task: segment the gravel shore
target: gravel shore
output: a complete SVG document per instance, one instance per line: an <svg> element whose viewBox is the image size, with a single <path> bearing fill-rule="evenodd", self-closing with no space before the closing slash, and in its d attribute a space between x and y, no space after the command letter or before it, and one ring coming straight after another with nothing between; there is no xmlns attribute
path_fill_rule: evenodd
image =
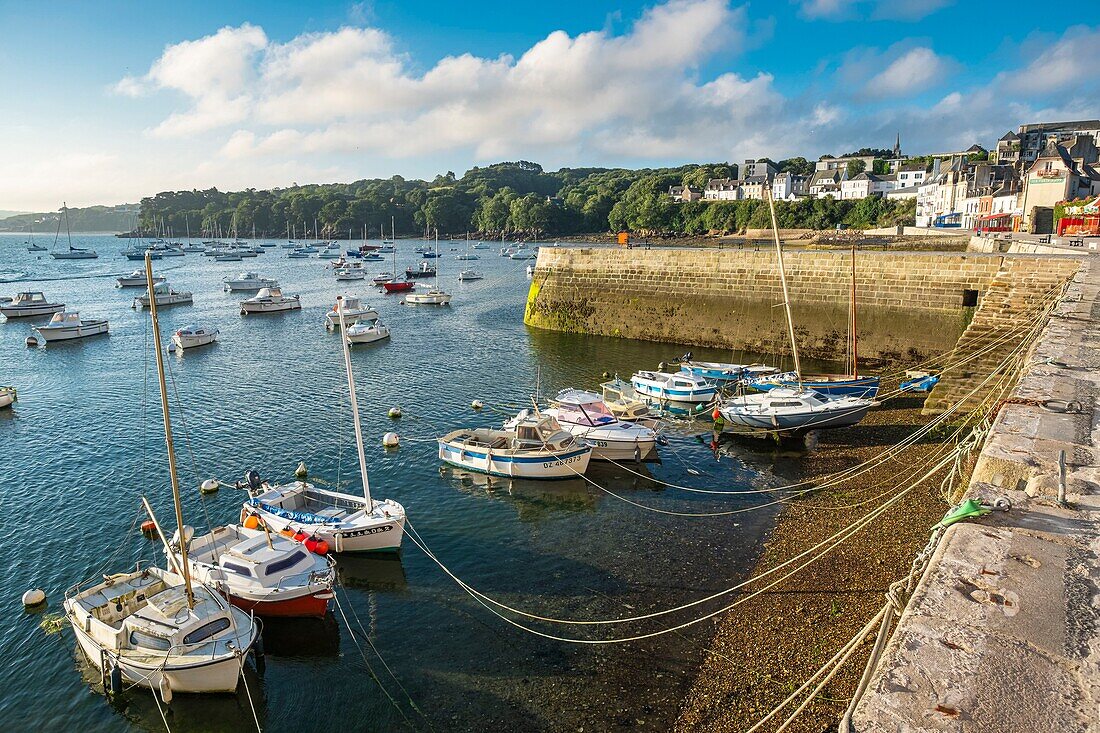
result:
<svg viewBox="0 0 1100 733"><path fill-rule="evenodd" d="M917 487L887 513L813 565L762 594L734 608L717 620L714 637L682 706L674 730L684 733L745 731L793 692L866 624L882 606L887 586L907 573L915 554L927 543L931 529L949 508L941 493L941 476L936 476ZM859 506L852 506L897 487L896 473L915 467L933 454L941 438L934 435L852 481L799 498L785 506L757 564L754 576L804 551L883 503L892 494ZM819 433L809 454L797 462L799 474L794 480L815 478L863 462L908 435L929 419L920 415L920 398L905 398L889 402L852 429ZM788 731L834 731L866 664L871 644L867 642ZM800 698L760 729L773 731L800 702Z"/></svg>

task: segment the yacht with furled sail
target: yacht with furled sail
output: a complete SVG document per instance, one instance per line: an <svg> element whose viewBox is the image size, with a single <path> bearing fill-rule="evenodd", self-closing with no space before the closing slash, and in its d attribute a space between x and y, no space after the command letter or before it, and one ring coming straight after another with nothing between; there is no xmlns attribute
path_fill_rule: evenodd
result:
<svg viewBox="0 0 1100 733"><path fill-rule="evenodd" d="M66 230L68 247L64 250L54 250L50 252L50 256L55 259L60 260L95 259L99 257L96 251L91 249L74 247L72 244L67 205L63 202L62 215L58 220L58 228L55 235L54 246L56 247L59 236L62 219L64 219Z"/></svg>
<svg viewBox="0 0 1100 733"><path fill-rule="evenodd" d="M182 563L170 552L170 570L138 566L134 570L107 575L75 585L65 593L64 612L85 658L100 671L105 688L117 693L132 685L149 687L167 703L175 693L222 693L235 691L242 674L242 667L260 632L250 615L232 605L219 594L192 581L185 543L180 552ZM177 471L160 334L155 305L151 308L155 351L177 533L186 535ZM146 498L141 498L160 539L167 537ZM151 258L146 260L146 269L150 276L149 291L153 291Z"/></svg>
<svg viewBox="0 0 1100 733"><path fill-rule="evenodd" d="M764 393L737 395L722 403L718 409L719 413L731 426L798 434L813 429L846 427L858 423L876 403L871 398L852 396L830 397L807 387L803 382L792 311L790 305L781 241L779 237L774 205L769 188L763 189L769 206L789 338L792 350L795 386L778 386Z"/></svg>
<svg viewBox="0 0 1100 733"><path fill-rule="evenodd" d="M438 272L440 265L437 264L434 269L435 275L434 285L426 291L422 292L413 291L408 293L405 297L405 304L440 305L449 305L452 299L452 295L439 288ZM435 246L436 254L438 254L438 230L435 231ZM439 262L443 261L440 257Z"/></svg>
<svg viewBox="0 0 1100 733"><path fill-rule="evenodd" d="M330 550L341 553L400 550L405 521L405 508L393 499L375 500L371 493L358 410L358 405L348 339L341 338L363 493L361 497L319 487L307 481L308 476L304 464L299 465L293 483L274 486L261 481L256 471L250 471L245 483L250 496L242 508L242 520L247 522L247 515L252 514L277 531L292 529L306 533L326 542ZM341 333L347 334L348 327L345 321L341 326Z"/></svg>

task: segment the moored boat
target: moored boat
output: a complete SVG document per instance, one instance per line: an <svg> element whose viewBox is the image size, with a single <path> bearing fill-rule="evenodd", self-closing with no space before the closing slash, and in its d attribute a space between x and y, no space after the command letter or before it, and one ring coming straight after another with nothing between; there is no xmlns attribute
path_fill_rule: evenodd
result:
<svg viewBox="0 0 1100 733"><path fill-rule="evenodd" d="M602 398L613 415L622 420L637 421L648 417L650 413L649 404L637 394L633 386L617 376L608 382L601 383Z"/></svg>
<svg viewBox="0 0 1100 733"><path fill-rule="evenodd" d="M386 293L401 292L413 290L415 286L415 282L410 280L392 280L381 284Z"/></svg>
<svg viewBox="0 0 1100 733"><path fill-rule="evenodd" d="M174 289L166 282L154 284L153 291L153 297L155 297L157 306L162 307L193 303L193 294L189 291L178 291ZM150 304L149 293L134 297L133 308L148 308Z"/></svg>
<svg viewBox="0 0 1100 733"><path fill-rule="evenodd" d="M279 282L273 278L260 276L257 272L251 271L243 271L232 277L223 278L223 289L228 292L249 292L258 291L263 288L279 287Z"/></svg>
<svg viewBox="0 0 1100 733"><path fill-rule="evenodd" d="M568 479L584 473L592 456L592 447L564 430L553 417L524 410L499 429L487 428L458 429L438 438L439 458L447 463L469 470L499 476L530 479Z"/></svg>
<svg viewBox="0 0 1100 733"><path fill-rule="evenodd" d="M0 408L4 408L9 407L18 400L18 396L16 388L11 386L6 386L4 387L0 387Z"/></svg>
<svg viewBox="0 0 1100 733"><path fill-rule="evenodd" d="M187 325L173 333L172 340L177 348L185 350L210 344L215 342L219 334L219 330L215 328L212 329L196 325Z"/></svg>
<svg viewBox="0 0 1100 733"><path fill-rule="evenodd" d="M449 305L452 298L451 295L434 286L426 291L420 292L416 291L410 292L405 296L405 304L438 305Z"/></svg>
<svg viewBox="0 0 1100 733"><path fill-rule="evenodd" d="M134 271L128 275L121 276L116 279L116 287L120 288L135 287L147 287L147 281L145 271L139 269ZM161 283L165 281L164 276L155 276L154 283Z"/></svg>
<svg viewBox="0 0 1100 733"><path fill-rule="evenodd" d="M341 319L339 309L343 304L343 319L346 324L350 325L360 321L374 320L378 318L377 310L362 302L359 297L344 295L338 296L332 310L325 315L325 324L327 329L334 330L339 328Z"/></svg>
<svg viewBox="0 0 1100 733"><path fill-rule="evenodd" d="M460 272L458 278L459 281L474 281L483 279L482 275L476 271L471 269L465 269Z"/></svg>
<svg viewBox="0 0 1100 733"><path fill-rule="evenodd" d="M768 430L798 432L818 429L847 427L860 422L871 407L879 403L867 398L844 396L831 398L813 390L784 387L776 387L767 392L742 395L731 398L720 405L719 414L731 425Z"/></svg>
<svg viewBox="0 0 1100 733"><path fill-rule="evenodd" d="M621 420L613 414L600 395L582 390L567 389L559 392L551 401L552 407L542 413L555 418L562 429L588 443L593 449L592 460L647 460L656 458L657 433L649 427Z"/></svg>
<svg viewBox="0 0 1100 733"><path fill-rule="evenodd" d="M285 296L279 287L264 287L254 297L239 302L241 315L252 313L280 312L301 309L300 296Z"/></svg>
<svg viewBox="0 0 1100 733"><path fill-rule="evenodd" d="M675 373L642 370L631 376L631 384L639 396L651 400L693 403L707 403L714 399L718 391L717 385L698 376L681 372Z"/></svg>
<svg viewBox="0 0 1100 733"><path fill-rule="evenodd" d="M427 262L421 262L418 268L407 268L405 272L406 278L411 279L428 278L432 278L436 276L437 272L436 268Z"/></svg>
<svg viewBox="0 0 1100 733"><path fill-rule="evenodd" d="M873 400L877 395L880 384L880 378L876 376L856 375L818 374L804 375L800 378L794 371L784 373L743 380L746 386L758 391L767 391L781 387L795 389L801 387L829 396L841 396L864 397Z"/></svg>
<svg viewBox="0 0 1100 733"><path fill-rule="evenodd" d="M78 312L61 311L54 314L47 325L32 327L42 338L46 342L70 340L89 337L108 333L109 329L108 321L104 319L81 319Z"/></svg>
<svg viewBox="0 0 1100 733"><path fill-rule="evenodd" d="M41 291L18 292L11 301L0 306L0 313L9 319L27 317L39 317L54 314L64 310L65 303L51 303Z"/></svg>
<svg viewBox="0 0 1100 733"><path fill-rule="evenodd" d="M347 341L351 344L366 344L384 340L390 337L390 329L376 319L372 321L360 321L347 327L346 334Z"/></svg>

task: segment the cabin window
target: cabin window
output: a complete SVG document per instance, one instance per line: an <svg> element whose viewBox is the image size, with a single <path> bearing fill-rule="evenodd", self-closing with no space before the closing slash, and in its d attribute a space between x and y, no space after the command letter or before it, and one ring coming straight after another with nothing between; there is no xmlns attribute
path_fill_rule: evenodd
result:
<svg viewBox="0 0 1100 733"><path fill-rule="evenodd" d="M797 401L784 401L780 402L775 402L771 403L772 408L785 407L800 407L801 403Z"/></svg>
<svg viewBox="0 0 1100 733"><path fill-rule="evenodd" d="M271 563L264 570L264 575L271 575L295 566L303 559L304 554L300 552L296 552L288 557Z"/></svg>
<svg viewBox="0 0 1100 733"><path fill-rule="evenodd" d="M518 438L522 440L538 440L537 434L533 427L528 426L526 427L522 426L518 428L517 433Z"/></svg>
<svg viewBox="0 0 1100 733"><path fill-rule="evenodd" d="M132 646L161 651L168 651L171 647L171 643L168 639L143 632L135 630L131 632L129 640Z"/></svg>
<svg viewBox="0 0 1100 733"><path fill-rule="evenodd" d="M978 305L978 301L979 291L967 289L963 291L963 300L962 305L965 307L974 307Z"/></svg>
<svg viewBox="0 0 1100 733"><path fill-rule="evenodd" d="M203 625L184 636L183 644L195 644L204 641L230 627L230 620L226 617L222 617Z"/></svg>
<svg viewBox="0 0 1100 733"><path fill-rule="evenodd" d="M251 577L251 574L248 568L232 562L223 561L222 566L224 569L247 577Z"/></svg>

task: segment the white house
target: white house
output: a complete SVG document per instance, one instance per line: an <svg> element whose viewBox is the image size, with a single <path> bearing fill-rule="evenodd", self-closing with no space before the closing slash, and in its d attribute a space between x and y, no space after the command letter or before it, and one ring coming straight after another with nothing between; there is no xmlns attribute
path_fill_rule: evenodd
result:
<svg viewBox="0 0 1100 733"><path fill-rule="evenodd" d="M742 198L741 186L742 181L735 179L724 178L722 179L710 179L704 189L702 198L705 200L738 200Z"/></svg>
<svg viewBox="0 0 1100 733"><path fill-rule="evenodd" d="M787 171L776 175L772 182L772 197L776 200L793 200L806 195L808 191L809 177Z"/></svg>

